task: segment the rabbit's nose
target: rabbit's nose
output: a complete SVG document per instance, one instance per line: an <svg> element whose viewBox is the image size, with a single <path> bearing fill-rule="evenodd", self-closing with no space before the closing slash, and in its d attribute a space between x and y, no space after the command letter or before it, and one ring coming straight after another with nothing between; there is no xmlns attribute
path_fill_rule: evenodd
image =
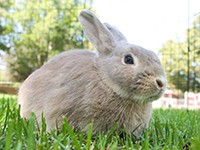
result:
<svg viewBox="0 0 200 150"><path fill-rule="evenodd" d="M165 81L161 79L158 79L157 77L156 82L157 86L162 89L163 89L165 85Z"/></svg>
<svg viewBox="0 0 200 150"><path fill-rule="evenodd" d="M163 87L163 83L160 79L156 79L157 84L159 87Z"/></svg>

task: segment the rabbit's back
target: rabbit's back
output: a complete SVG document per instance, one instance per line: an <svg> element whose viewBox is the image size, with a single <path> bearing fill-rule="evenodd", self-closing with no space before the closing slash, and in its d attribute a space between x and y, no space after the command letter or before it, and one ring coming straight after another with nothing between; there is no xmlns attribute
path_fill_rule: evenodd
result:
<svg viewBox="0 0 200 150"><path fill-rule="evenodd" d="M89 51L81 50L76 50L72 51L67 51L57 55L52 58L45 64L39 69L32 73L25 81L21 87L19 91L19 95L18 100L21 107L21 115L28 118L31 112L35 113L36 117L40 118L41 113L43 112L45 116L47 121L52 119L55 123L55 116L60 116L59 112L62 112L62 110L66 110L66 107L72 103L78 103L84 95L85 86L91 81L95 82L94 81L96 78L96 56L93 52ZM38 119L39 122L42 119Z"/></svg>

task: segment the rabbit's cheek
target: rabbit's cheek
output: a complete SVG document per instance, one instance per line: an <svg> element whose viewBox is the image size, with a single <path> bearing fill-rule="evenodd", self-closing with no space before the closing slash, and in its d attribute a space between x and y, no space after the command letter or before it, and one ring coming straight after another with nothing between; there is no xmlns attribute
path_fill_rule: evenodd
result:
<svg viewBox="0 0 200 150"><path fill-rule="evenodd" d="M121 75L120 73L121 81L120 79L121 83L118 83L125 89L130 89L132 84L133 84L133 80L131 74L131 72L130 71L127 71L123 72Z"/></svg>
<svg viewBox="0 0 200 150"><path fill-rule="evenodd" d="M124 87L130 86L131 82L132 84L132 79L131 75L132 71L129 69L124 69L126 68L119 69L119 65L114 66L109 68L107 68L107 73L109 74L110 80L111 80L115 83L122 87L126 86Z"/></svg>

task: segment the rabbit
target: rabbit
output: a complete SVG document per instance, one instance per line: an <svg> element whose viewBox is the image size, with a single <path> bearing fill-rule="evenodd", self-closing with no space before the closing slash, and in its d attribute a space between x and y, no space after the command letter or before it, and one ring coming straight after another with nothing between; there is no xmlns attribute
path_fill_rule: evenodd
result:
<svg viewBox="0 0 200 150"><path fill-rule="evenodd" d="M152 112L152 101L156 100L162 96L166 88L166 83L165 72L160 62L158 57L154 52L132 44L128 43L124 35L115 27L106 23L101 23L99 19L91 12L87 10L81 10L78 18L88 39L96 49L97 53L90 50L81 50L81 49L65 51L49 59L42 67L35 71L27 78L19 89L18 98L18 102L21 107L20 113L22 117L29 118L31 112L34 112L38 122L41 126L41 113L45 116L48 132L56 127L62 128L62 123L64 116L70 125L75 129L87 132L90 123L93 122L93 134L100 132L105 133L112 129L117 123L119 131L125 128L127 132L136 136L140 136L144 129L148 127Z"/></svg>

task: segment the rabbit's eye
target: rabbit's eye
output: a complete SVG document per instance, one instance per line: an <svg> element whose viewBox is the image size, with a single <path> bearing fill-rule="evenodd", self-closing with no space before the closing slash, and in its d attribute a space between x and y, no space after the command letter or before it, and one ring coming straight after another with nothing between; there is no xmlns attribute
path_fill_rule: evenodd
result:
<svg viewBox="0 0 200 150"><path fill-rule="evenodd" d="M130 55L126 55L124 59L124 62L127 64L134 64L134 60L132 56Z"/></svg>

